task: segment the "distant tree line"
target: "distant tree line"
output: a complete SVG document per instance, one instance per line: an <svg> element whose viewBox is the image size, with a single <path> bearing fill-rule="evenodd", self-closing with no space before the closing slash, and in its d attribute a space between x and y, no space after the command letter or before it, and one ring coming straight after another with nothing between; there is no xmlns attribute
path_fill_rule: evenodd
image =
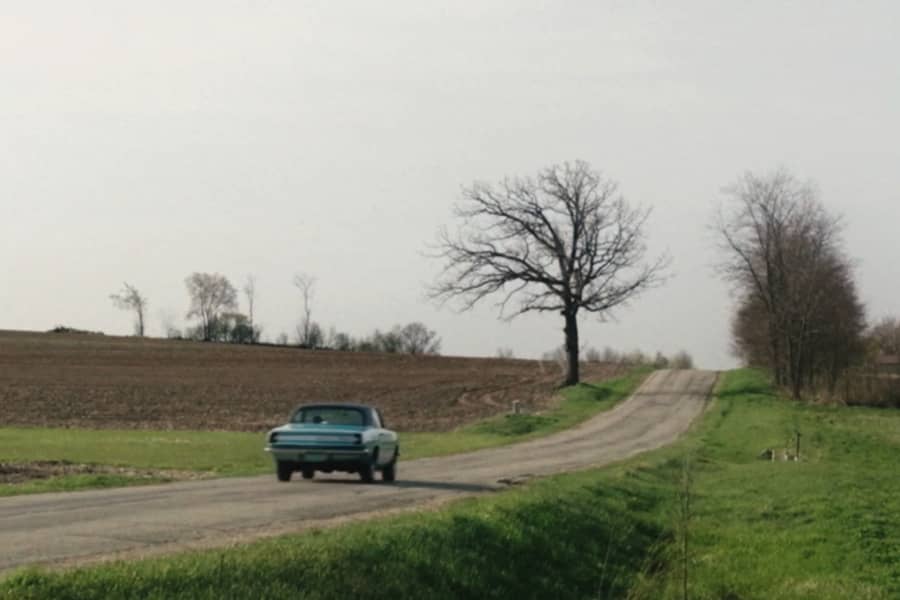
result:
<svg viewBox="0 0 900 600"><path fill-rule="evenodd" d="M883 319L871 327L867 336L867 345L870 359L876 359L880 357L900 357L900 319L893 317L884 317Z"/></svg>
<svg viewBox="0 0 900 600"><path fill-rule="evenodd" d="M593 347L587 347L581 354L581 361L587 363L599 363L631 367L648 366L658 369L694 369L694 362L692 357L685 349L668 356L658 350L655 354L648 354L638 349L628 352L621 352L607 346L601 351ZM542 360L558 362L562 368L567 362L565 347L559 347L553 350L546 352L542 355Z"/></svg>
<svg viewBox="0 0 900 600"><path fill-rule="evenodd" d="M182 330L175 326L171 315L164 316L165 337L200 341L251 344L261 343L262 329L255 321L254 312L257 298L255 277L249 275L241 289L247 304L247 313L239 312L238 289L225 276L218 273L194 272L184 280L189 299L189 307L185 315L196 323ZM440 354L441 338L419 321L397 326L387 331L376 330L368 336L356 337L332 327L326 332L312 317L316 278L305 274L297 274L292 281L300 292L301 310L293 345L309 349L329 349L345 351L399 353L412 354ZM148 299L133 285L125 282L123 290L109 296L116 307L133 312L135 317L135 335L145 336L145 321ZM275 345L291 345L291 340L285 332L275 338Z"/></svg>
<svg viewBox="0 0 900 600"><path fill-rule="evenodd" d="M846 372L831 398L845 404L900 408L900 320L895 317L884 317L869 328L864 337L865 357L862 363L855 365Z"/></svg>
<svg viewBox="0 0 900 600"><path fill-rule="evenodd" d="M413 322L405 325L396 325L391 330L383 331L377 329L370 335L357 338L343 332L331 331L326 338L329 347L335 350L346 351L369 352L401 353L417 355L424 354L439 354L441 342L435 331L429 329L423 324L419 322Z"/></svg>

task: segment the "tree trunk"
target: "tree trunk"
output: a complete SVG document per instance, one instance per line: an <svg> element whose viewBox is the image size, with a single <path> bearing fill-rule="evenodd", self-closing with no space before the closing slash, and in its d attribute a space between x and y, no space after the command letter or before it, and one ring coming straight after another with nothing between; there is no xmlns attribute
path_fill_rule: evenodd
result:
<svg viewBox="0 0 900 600"><path fill-rule="evenodd" d="M202 317L203 337L203 341L207 342L211 341L212 333L212 315L208 313L204 313Z"/></svg>
<svg viewBox="0 0 900 600"><path fill-rule="evenodd" d="M565 381L565 385L574 385L578 383L580 379L579 366L579 345L577 319L577 314L575 310L568 310L564 311L565 321L565 343L568 367Z"/></svg>
<svg viewBox="0 0 900 600"><path fill-rule="evenodd" d="M782 360L782 355L779 335L779 331L773 322L774 317L770 316L768 329L769 341L770 358L776 386L780 386L785 384L785 375Z"/></svg>

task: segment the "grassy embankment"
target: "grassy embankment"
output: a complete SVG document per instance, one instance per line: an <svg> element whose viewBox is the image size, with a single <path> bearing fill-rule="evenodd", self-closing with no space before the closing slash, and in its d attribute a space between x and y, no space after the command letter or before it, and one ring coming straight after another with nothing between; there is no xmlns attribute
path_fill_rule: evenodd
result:
<svg viewBox="0 0 900 600"><path fill-rule="evenodd" d="M131 563L117 563L63 573L23 572L0 585L0 598L254 598L427 597L436 598L679 598L681 589L680 548L676 516L684 457L690 458L692 511L689 527L689 586L691 598L806 598L827 599L900 597L900 448L900 412L803 406L776 397L758 372L738 371L727 375L712 406L692 433L675 445L610 468L547 478L508 492L460 501L441 511L413 513L335 529L283 537L220 551L208 551ZM755 458L763 447L782 447L796 428L804 435L801 462L769 462Z"/></svg>
<svg viewBox="0 0 900 600"><path fill-rule="evenodd" d="M236 476L272 472L271 458L261 450L265 442L261 434L226 432L104 430L45 428L0 428L0 462L56 461L65 460L73 463L108 465L137 469L197 472L211 476ZM450 432L436 433L400 433L402 459L444 455L508 444L546 435L573 426L602 411L607 410L629 395L649 372L644 368L622 377L594 384L583 384L561 390L562 399L557 408L540 415L523 414L497 417ZM166 481L166 473L135 476L111 474L85 474L61 476L22 484L0 484L0 496L16 494L117 486Z"/></svg>

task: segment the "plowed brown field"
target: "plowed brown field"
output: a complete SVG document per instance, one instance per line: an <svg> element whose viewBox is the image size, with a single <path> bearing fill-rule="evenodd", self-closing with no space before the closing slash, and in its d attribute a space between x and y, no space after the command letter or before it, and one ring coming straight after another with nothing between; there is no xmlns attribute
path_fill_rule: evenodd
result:
<svg viewBox="0 0 900 600"><path fill-rule="evenodd" d="M259 431L283 422L293 407L303 402L330 401L373 403L381 408L390 427L405 431L439 431L507 411L515 399L534 411L551 405L561 373L557 363L514 359L489 359L311 351L285 347L246 346L80 334L61 334L0 331L0 425L68 426L98 428L193 429ZM586 365L585 379L597 380L613 375L617 369L600 365Z"/></svg>

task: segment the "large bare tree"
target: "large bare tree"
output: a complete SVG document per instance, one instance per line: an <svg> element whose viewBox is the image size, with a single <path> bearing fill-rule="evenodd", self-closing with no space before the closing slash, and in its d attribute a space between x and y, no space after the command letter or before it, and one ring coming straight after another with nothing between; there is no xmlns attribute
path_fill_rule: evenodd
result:
<svg viewBox="0 0 900 600"><path fill-rule="evenodd" d="M145 333L145 315L148 304L148 299L140 293L137 288L125 282L121 291L110 295L110 298L117 307L123 310L135 311L135 325L134 327L136 335L143 337Z"/></svg>
<svg viewBox="0 0 900 600"><path fill-rule="evenodd" d="M217 273L212 274L195 272L186 278L185 282L191 301L190 307L186 318L198 317L200 321L202 340L207 341L212 340L220 317L223 311L237 309L237 292L234 287L225 276Z"/></svg>
<svg viewBox="0 0 900 600"><path fill-rule="evenodd" d="M644 226L650 210L630 206L618 192L617 184L594 171L585 161L549 166L533 178L507 179L497 185L477 183L463 191L463 200L455 206L455 216L461 221L455 234L443 229L440 234L437 256L446 262L443 271L430 291L433 298L443 301L457 299L465 311L489 296L497 296L501 317L510 319L527 312L553 312L563 316L567 366L566 385L579 382L579 350L578 315L582 310L602 316L636 298L642 291L661 282L669 259L664 255L647 262ZM519 302L513 311L506 311L514 297Z"/></svg>

